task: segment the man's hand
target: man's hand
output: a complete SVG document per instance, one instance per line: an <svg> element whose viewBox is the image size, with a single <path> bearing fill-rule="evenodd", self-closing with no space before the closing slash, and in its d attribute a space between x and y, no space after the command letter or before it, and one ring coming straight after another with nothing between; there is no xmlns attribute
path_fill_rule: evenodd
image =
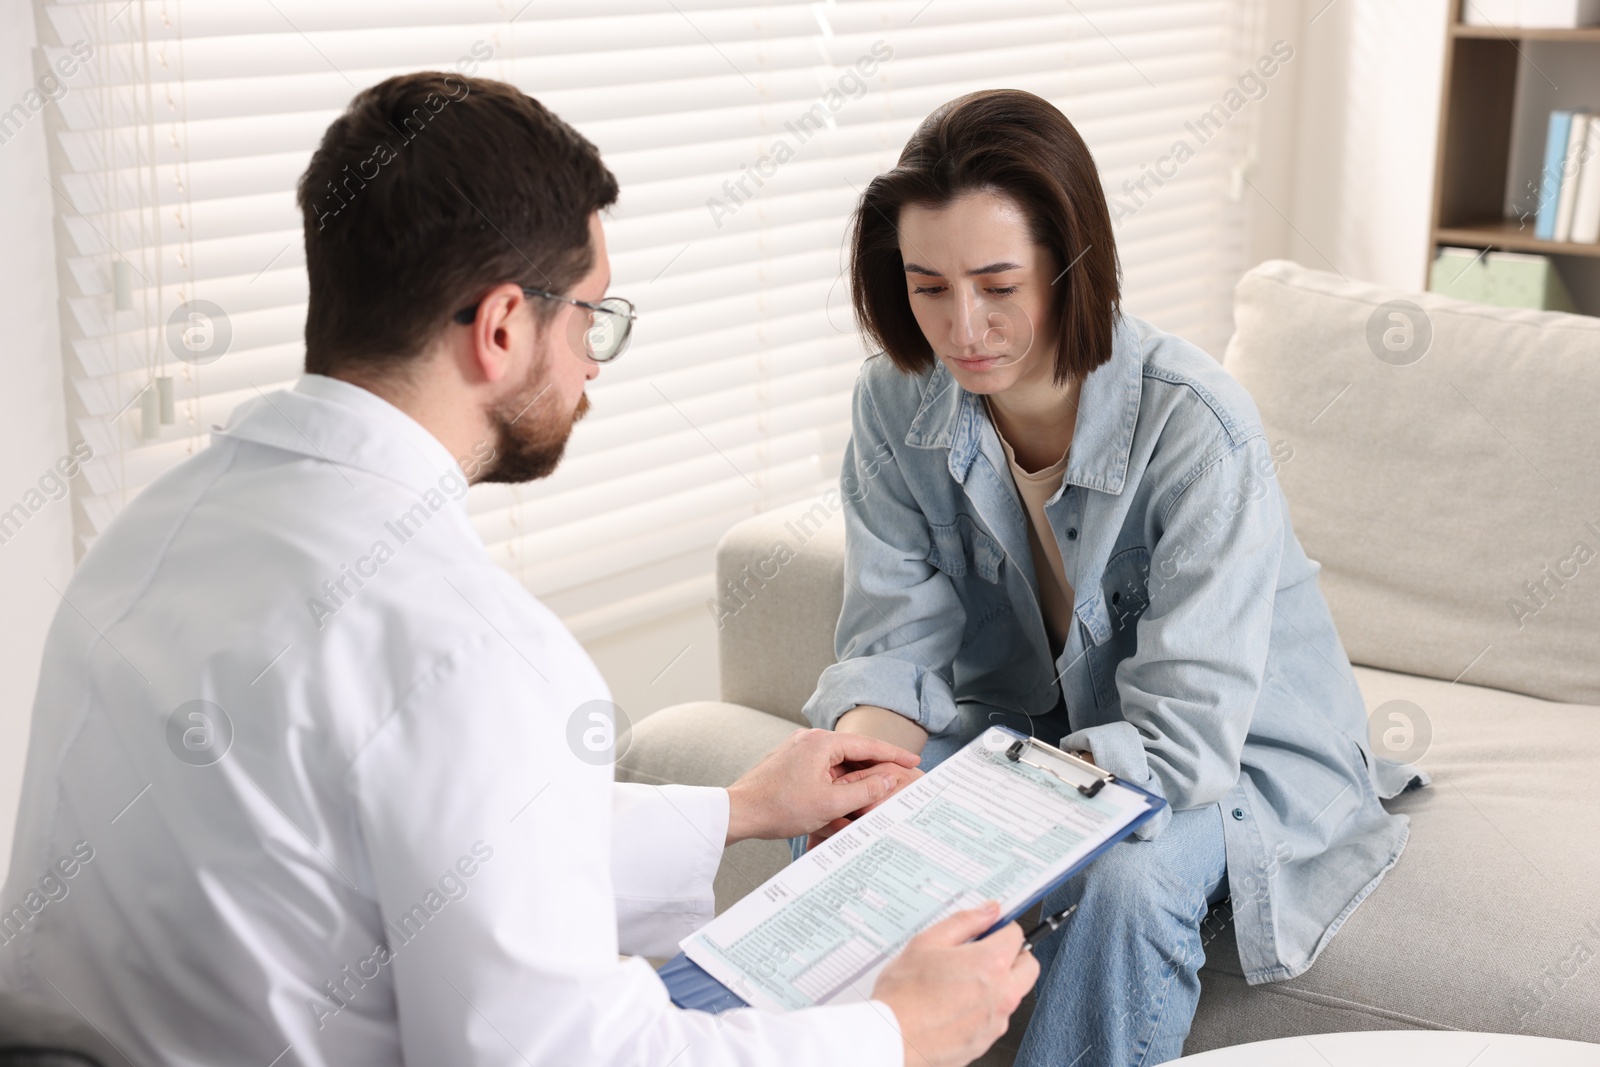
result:
<svg viewBox="0 0 1600 1067"><path fill-rule="evenodd" d="M885 763L862 770L846 770L841 775L839 781L847 781L872 774L887 774L895 780L892 788L876 801L832 821L809 835L807 846L808 852L839 831L846 828L854 821L882 804L906 786L924 775L920 769Z"/></svg>
<svg viewBox="0 0 1600 1067"><path fill-rule="evenodd" d="M816 729L796 731L729 788L729 818L727 844L750 838L778 839L807 834L884 799L900 782L899 773L918 764L919 756L888 743L860 735Z"/></svg>
<svg viewBox="0 0 1600 1067"><path fill-rule="evenodd" d="M962 1067L983 1054L1006 1031L1010 1017L1038 977L1039 965L1031 952L1021 951L1024 934L1015 922L980 941L970 941L998 919L998 905L991 901L986 907L958 912L919 935L879 974L872 997L889 1005L899 1022L903 1038L906 1067Z"/></svg>

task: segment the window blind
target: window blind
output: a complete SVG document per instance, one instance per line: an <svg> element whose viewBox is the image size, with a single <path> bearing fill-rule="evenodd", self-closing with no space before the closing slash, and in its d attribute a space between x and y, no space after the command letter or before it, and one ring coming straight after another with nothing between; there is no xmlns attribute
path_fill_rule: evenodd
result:
<svg viewBox="0 0 1600 1067"><path fill-rule="evenodd" d="M629 352L589 386L592 406L553 477L524 487L476 485L467 498L473 520L495 558L587 640L712 598L714 543L738 519L836 485L854 378L864 354L843 283L845 221L862 186L893 163L909 132L937 104L979 87L1022 87L1054 101L1082 131L1114 197L1128 309L1219 353L1229 331L1229 290L1242 265L1238 175L1251 146L1249 116L1239 111L1188 159L1148 176L1193 121L1219 103L1254 56L1252 0L1015 0L1001 8L973 0L869 0L754 4L732 0L586 0L585 4L483 0L114 0L41 4L42 64L80 56L51 112L69 412L75 431L99 456L74 507L80 553L143 486L207 444L209 430L242 401L291 384L300 371L307 286L293 186L322 132L357 90L408 69L447 69L506 80L541 100L597 144L623 189L607 225L616 294L635 300L640 316ZM198 358L170 339L188 329L228 333L220 358ZM213 312L168 326L175 311L196 300Z"/></svg>

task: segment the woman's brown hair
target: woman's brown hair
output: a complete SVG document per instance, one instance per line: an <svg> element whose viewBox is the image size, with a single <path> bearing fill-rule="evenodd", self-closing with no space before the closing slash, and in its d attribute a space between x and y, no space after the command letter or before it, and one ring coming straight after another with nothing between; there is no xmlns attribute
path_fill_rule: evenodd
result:
<svg viewBox="0 0 1600 1067"><path fill-rule="evenodd" d="M1113 331L1120 304L1119 265L1108 207L1095 163L1082 138L1061 111L1039 96L1020 90L981 90L953 100L933 111L909 138L895 168L871 180L852 218L851 286L854 309L865 335L905 372L918 374L932 364L935 354L911 313L897 231L901 209L909 204L939 209L966 193L989 189L1017 202L1028 217L1034 241L1054 255L1059 269L1052 306L1059 337L1054 373L1056 383L1084 377L1111 357Z"/></svg>

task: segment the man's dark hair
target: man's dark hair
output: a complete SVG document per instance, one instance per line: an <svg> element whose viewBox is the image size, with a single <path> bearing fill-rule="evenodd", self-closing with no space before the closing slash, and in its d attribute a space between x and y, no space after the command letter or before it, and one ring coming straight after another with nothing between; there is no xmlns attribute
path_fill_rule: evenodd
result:
<svg viewBox="0 0 1600 1067"><path fill-rule="evenodd" d="M1053 369L1056 383L1083 376L1111 358L1113 331L1120 304L1119 265L1108 206L1096 167L1087 146L1062 112L1043 98L1021 90L981 90L953 100L933 111L909 138L895 168L870 181L852 219L851 287L854 310L865 335L905 372L918 373L931 365L935 357L910 308L898 233L900 210L908 204L940 209L966 193L989 189L1019 203L1030 223L1033 240L1053 254L1062 273L1053 287L1052 304L1060 336Z"/></svg>
<svg viewBox="0 0 1600 1067"><path fill-rule="evenodd" d="M420 354L455 312L506 281L564 294L592 267L594 253L587 228L591 214L616 202L619 186L593 144L535 100L504 82L436 72L396 75L355 95L345 112L329 126L298 185L310 288L305 328L306 372L323 374L365 370L384 372ZM560 308L558 302L539 300L534 309L542 322Z"/></svg>

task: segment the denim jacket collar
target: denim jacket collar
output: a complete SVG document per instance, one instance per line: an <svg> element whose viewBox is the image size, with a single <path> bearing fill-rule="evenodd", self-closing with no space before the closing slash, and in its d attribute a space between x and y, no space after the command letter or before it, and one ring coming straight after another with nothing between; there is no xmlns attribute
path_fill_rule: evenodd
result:
<svg viewBox="0 0 1600 1067"><path fill-rule="evenodd" d="M1144 349L1133 325L1119 314L1114 331L1111 359L1094 370L1082 384L1077 419L1063 483L1120 495L1125 483L1141 397ZM949 469L955 481L964 484L972 462L986 446L993 449L996 469L1006 470L1005 458L982 405L982 398L961 388L943 363L936 360L920 406L905 436L906 445L924 448L949 447Z"/></svg>

